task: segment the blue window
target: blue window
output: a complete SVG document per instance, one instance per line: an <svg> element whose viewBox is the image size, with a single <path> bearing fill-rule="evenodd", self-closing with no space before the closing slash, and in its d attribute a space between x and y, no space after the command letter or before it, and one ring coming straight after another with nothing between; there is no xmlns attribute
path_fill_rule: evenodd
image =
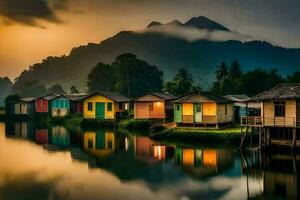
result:
<svg viewBox="0 0 300 200"><path fill-rule="evenodd" d="M92 102L88 102L88 111L92 111L93 109L93 103Z"/></svg>

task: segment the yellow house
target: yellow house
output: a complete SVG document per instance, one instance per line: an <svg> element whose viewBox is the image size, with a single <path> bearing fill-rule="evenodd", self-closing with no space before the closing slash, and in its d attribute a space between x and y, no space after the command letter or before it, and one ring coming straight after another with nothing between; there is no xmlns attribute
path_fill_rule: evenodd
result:
<svg viewBox="0 0 300 200"><path fill-rule="evenodd" d="M230 101L222 97L215 95L210 92L195 92L188 95L179 98L174 101L174 121L178 124L192 124L215 125L233 122L233 102Z"/></svg>
<svg viewBox="0 0 300 200"><path fill-rule="evenodd" d="M83 99L83 117L86 119L109 119L113 120L120 116L129 109L129 99L126 97L119 94L115 92L98 92L88 96Z"/></svg>

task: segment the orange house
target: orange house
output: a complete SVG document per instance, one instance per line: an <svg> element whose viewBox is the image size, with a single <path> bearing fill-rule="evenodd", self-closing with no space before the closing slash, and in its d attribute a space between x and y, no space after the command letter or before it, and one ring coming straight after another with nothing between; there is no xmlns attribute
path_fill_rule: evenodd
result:
<svg viewBox="0 0 300 200"><path fill-rule="evenodd" d="M173 105L171 101L176 98L174 96L166 94L160 93L148 93L135 99L134 100L134 119L170 119L172 118L173 110Z"/></svg>

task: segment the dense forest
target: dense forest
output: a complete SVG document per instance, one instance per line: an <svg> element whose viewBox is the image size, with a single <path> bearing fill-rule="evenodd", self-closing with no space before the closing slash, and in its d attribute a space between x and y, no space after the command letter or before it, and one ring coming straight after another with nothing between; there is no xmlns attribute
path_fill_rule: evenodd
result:
<svg viewBox="0 0 300 200"><path fill-rule="evenodd" d="M11 93L16 94L21 97L35 97L43 95L47 93L55 93L60 94L86 92L90 93L98 91L115 91L131 98L136 97L148 92L166 92L177 96L181 96L194 91L208 90L202 87L195 79L196 75L192 73L186 68L179 69L170 81L163 81L164 73L155 66L150 64L146 61L139 58L133 54L123 54L116 57L114 61L110 64L99 63L89 72L86 83L87 91L80 91L73 84L67 92L60 84L54 84L48 88L43 84L37 81L25 81L22 85L14 84L6 77L0 79L0 88L2 92L2 102L7 95ZM300 72L295 72L287 76L283 76L277 69L266 70L262 68L258 68L243 72L241 64L237 61L230 63L221 62L216 68L214 81L209 90L219 95L238 94L245 94L251 97L261 92L274 86L279 83L291 82L292 83L300 83Z"/></svg>

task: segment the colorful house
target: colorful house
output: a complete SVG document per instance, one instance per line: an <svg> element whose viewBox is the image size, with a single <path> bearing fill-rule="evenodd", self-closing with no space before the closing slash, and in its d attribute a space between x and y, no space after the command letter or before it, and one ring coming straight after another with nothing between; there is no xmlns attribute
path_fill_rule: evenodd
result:
<svg viewBox="0 0 300 200"><path fill-rule="evenodd" d="M68 95L64 95L69 99L70 99L70 114L82 114L83 112L83 105L82 100L88 95L86 94L66 94Z"/></svg>
<svg viewBox="0 0 300 200"><path fill-rule="evenodd" d="M98 92L88 96L83 99L83 117L87 119L109 119L113 120L122 116L129 108L129 98L115 92Z"/></svg>
<svg viewBox="0 0 300 200"><path fill-rule="evenodd" d="M248 116L242 117L241 121L241 125L246 128L246 135L249 130L249 126L253 128L250 130L257 129L260 137L259 142L262 148L264 145L265 147L273 145L284 145L293 147L300 146L300 136L299 132L300 128L300 83L287 83L283 84L280 84L253 97L248 103L252 102L261 103L261 116ZM240 145L243 145L243 139Z"/></svg>
<svg viewBox="0 0 300 200"><path fill-rule="evenodd" d="M70 99L63 95L60 95L55 97L48 101L50 102L49 107L49 111L51 112L51 116L54 117L65 117L70 115Z"/></svg>
<svg viewBox="0 0 300 200"><path fill-rule="evenodd" d="M173 105L172 100L176 99L175 98L174 96L166 94L160 93L148 93L135 99L134 100L134 119L168 119L173 118Z"/></svg>
<svg viewBox="0 0 300 200"><path fill-rule="evenodd" d="M227 95L223 97L233 102L234 114L234 121L240 123L240 121L241 117L248 116L255 116L260 115L260 111L261 105L260 103L250 102L252 103L247 103L250 99L251 98L246 95Z"/></svg>
<svg viewBox="0 0 300 200"><path fill-rule="evenodd" d="M9 115L24 116L28 116L33 114L34 112L34 98L24 98L22 99L21 99L13 101L6 103L6 113Z"/></svg>
<svg viewBox="0 0 300 200"><path fill-rule="evenodd" d="M56 98L57 97L61 95L54 94L50 94L45 96L40 97L35 100L35 110L36 114L47 114L49 113L49 109L51 104L50 105L51 100Z"/></svg>
<svg viewBox="0 0 300 200"><path fill-rule="evenodd" d="M233 122L233 103L225 98L215 95L210 92L195 92L188 95L179 98L173 101L174 103L174 121L179 125L191 124L196 125L216 125L217 128L219 124L223 124Z"/></svg>

